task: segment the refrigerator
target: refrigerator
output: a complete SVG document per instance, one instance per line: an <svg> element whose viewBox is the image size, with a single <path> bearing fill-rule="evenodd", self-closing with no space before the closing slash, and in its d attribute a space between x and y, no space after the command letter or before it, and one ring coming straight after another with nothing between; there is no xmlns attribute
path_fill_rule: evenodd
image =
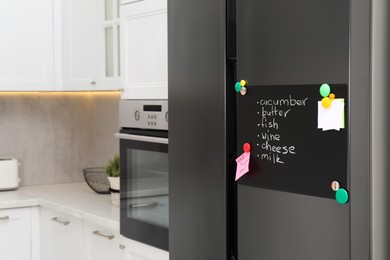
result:
<svg viewBox="0 0 390 260"><path fill-rule="evenodd" d="M383 0L217 0L209 1L168 0L168 92L169 100L170 242L170 259L270 260L348 260L390 260L389 237L389 153L390 141L388 135L389 128L390 38L390 2Z"/></svg>

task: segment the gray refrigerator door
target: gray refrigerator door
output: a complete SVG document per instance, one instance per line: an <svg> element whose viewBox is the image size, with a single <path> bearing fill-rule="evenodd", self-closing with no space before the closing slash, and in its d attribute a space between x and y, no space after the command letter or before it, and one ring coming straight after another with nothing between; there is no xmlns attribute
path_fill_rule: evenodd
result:
<svg viewBox="0 0 390 260"><path fill-rule="evenodd" d="M349 85L349 34L350 8L348 0L238 0L237 5L237 77L248 81L248 93L252 87L264 86L301 85L321 84L325 82ZM246 184L238 184L237 194L238 212L238 260L244 260L345 260L350 259L350 204L341 205L332 199L251 186ZM238 144L238 154L242 153L242 145ZM348 182L346 189L350 188Z"/></svg>

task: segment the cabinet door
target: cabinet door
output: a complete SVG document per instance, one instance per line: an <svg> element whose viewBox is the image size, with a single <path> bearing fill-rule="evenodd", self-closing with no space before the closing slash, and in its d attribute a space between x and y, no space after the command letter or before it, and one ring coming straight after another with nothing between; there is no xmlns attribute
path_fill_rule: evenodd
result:
<svg viewBox="0 0 390 260"><path fill-rule="evenodd" d="M52 0L37 0L33 1L27 0L14 0L10 1L0 1L0 34L2 38L0 42L0 91L20 91L43 90L52 90L54 81L53 60L53 39Z"/></svg>
<svg viewBox="0 0 390 260"><path fill-rule="evenodd" d="M122 76L122 85L125 90L122 95L122 99L167 99L167 0L144 0L129 3L121 6L120 12L121 22L121 53L124 58L121 60Z"/></svg>
<svg viewBox="0 0 390 260"><path fill-rule="evenodd" d="M60 213L46 209L41 208L41 217L40 215L41 230L40 234L41 238L41 260L67 260L71 259L78 260L84 259L83 250L83 227L82 220Z"/></svg>
<svg viewBox="0 0 390 260"><path fill-rule="evenodd" d="M54 24L55 58L55 72L56 90L74 91L109 90L120 88L118 59L119 53L118 31L119 25L118 0L54 0Z"/></svg>
<svg viewBox="0 0 390 260"><path fill-rule="evenodd" d="M130 260L168 260L169 258L169 253L166 251L147 245L130 239L124 238L123 237L121 245L121 248L123 248L125 252L125 258L123 259Z"/></svg>
<svg viewBox="0 0 390 260"><path fill-rule="evenodd" d="M5 260L24 260L31 259L31 208L23 208L21 209L10 209L0 210L0 259Z"/></svg>
<svg viewBox="0 0 390 260"><path fill-rule="evenodd" d="M98 61L98 30L99 26L98 21L98 1L94 0L54 0L54 18L55 28L54 32L55 48L55 78L57 90L92 90L97 84L96 80Z"/></svg>
<svg viewBox="0 0 390 260"><path fill-rule="evenodd" d="M120 0L99 0L98 12L99 22L98 40L99 52L97 86L97 88L112 89L120 89L120 62L119 39L120 24L119 15Z"/></svg>
<svg viewBox="0 0 390 260"><path fill-rule="evenodd" d="M96 260L119 259L117 260L125 259L125 254L124 247L121 243L120 235L112 230L86 222L85 221L84 230L85 248L88 260Z"/></svg>

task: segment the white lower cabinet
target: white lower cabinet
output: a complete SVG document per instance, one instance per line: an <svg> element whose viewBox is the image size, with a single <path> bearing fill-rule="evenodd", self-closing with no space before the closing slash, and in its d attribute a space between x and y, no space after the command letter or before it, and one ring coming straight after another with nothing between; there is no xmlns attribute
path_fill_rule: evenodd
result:
<svg viewBox="0 0 390 260"><path fill-rule="evenodd" d="M124 246L121 243L121 239L120 235L112 230L96 225L86 222L85 221L84 230L85 247L87 258L85 259L92 260L103 260L112 259L119 260L126 259L125 256Z"/></svg>
<svg viewBox="0 0 390 260"><path fill-rule="evenodd" d="M125 257L122 259L131 260L168 260L169 258L169 253L166 251L153 247L147 245L136 241L124 238L123 237L121 244L125 252Z"/></svg>
<svg viewBox="0 0 390 260"><path fill-rule="evenodd" d="M39 223L33 223L37 215L33 208L19 208L15 209L6 209L0 210L0 260L26 260L30 259L34 260L38 260L38 252L35 247L36 243L34 228Z"/></svg>
<svg viewBox="0 0 390 260"><path fill-rule="evenodd" d="M40 214L40 246L41 260L112 260L169 260L169 253L164 251L133 240L128 239L120 235L119 232L102 226L97 225L85 220L53 211L45 208L41 208ZM3 258L0 251L0 259L9 260L30 259L28 258Z"/></svg>
<svg viewBox="0 0 390 260"><path fill-rule="evenodd" d="M83 242L83 222L81 219L53 211L45 208L41 208L40 215L40 236L41 260L80 260L84 259Z"/></svg>

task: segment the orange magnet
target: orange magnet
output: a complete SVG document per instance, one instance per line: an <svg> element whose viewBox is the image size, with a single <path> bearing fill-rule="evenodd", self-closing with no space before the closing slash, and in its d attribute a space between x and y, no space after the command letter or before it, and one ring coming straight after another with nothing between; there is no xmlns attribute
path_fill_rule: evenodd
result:
<svg viewBox="0 0 390 260"><path fill-rule="evenodd" d="M329 96L329 99L332 100L335 98L335 94L331 93Z"/></svg>

